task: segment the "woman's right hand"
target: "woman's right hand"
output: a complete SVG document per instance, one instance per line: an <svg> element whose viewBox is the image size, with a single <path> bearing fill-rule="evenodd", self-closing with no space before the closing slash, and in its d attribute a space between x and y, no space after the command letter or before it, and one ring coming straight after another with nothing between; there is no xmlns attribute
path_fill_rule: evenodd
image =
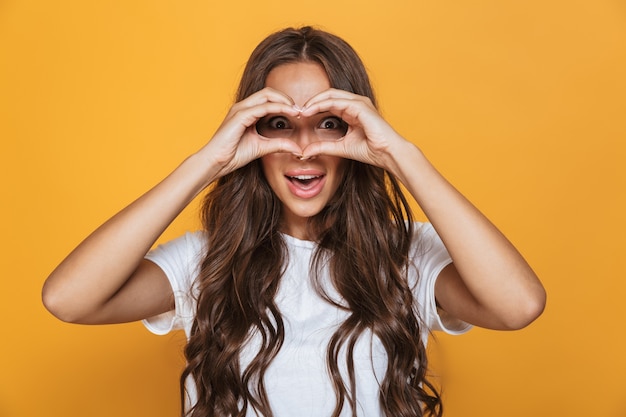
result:
<svg viewBox="0 0 626 417"><path fill-rule="evenodd" d="M203 188L218 178L231 172L268 153L291 152L301 155L302 151L296 143L288 139L264 139L256 132L255 125L259 119L269 114L283 114L296 117L300 112L289 98L282 93L266 88L234 105L209 143L184 161L162 181L98 228L70 253L49 276L43 288L43 301L49 311L64 321L95 324L133 321L157 315L173 308L173 291L165 274L159 267L143 259L146 253L171 222Z"/></svg>
<svg viewBox="0 0 626 417"><path fill-rule="evenodd" d="M173 292L165 273L154 264L143 259L146 253L171 222L193 199L205 187L219 177L233 171L266 154L277 152L291 152L301 156L302 151L296 143L288 139L265 139L256 132L255 125L259 119L269 114L296 116L300 113L290 98L279 92L266 88L234 105L209 143L185 160L161 182L106 222L85 239L49 276L43 288L44 305L56 316L65 321L91 324L133 321L157 315L173 308Z"/></svg>
<svg viewBox="0 0 626 417"><path fill-rule="evenodd" d="M276 90L265 88L233 105L211 140L198 153L215 164L216 169L212 181L231 172L267 154L280 152L301 155L303 150L291 139L273 139L269 140L259 135L255 129L255 125L259 119L270 114L283 114L287 116L295 117L299 115L301 110L297 108L289 97Z"/></svg>

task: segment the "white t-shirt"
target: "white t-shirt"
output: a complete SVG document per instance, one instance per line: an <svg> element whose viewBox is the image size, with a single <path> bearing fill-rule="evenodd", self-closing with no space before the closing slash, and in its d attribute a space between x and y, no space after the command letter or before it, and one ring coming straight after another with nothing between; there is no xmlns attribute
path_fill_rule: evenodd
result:
<svg viewBox="0 0 626 417"><path fill-rule="evenodd" d="M349 314L327 302L315 291L309 278L310 258L316 247L314 242L300 240L283 234L289 253L289 261L275 300L285 325L285 339L282 347L265 374L265 384L272 411L276 417L309 416L322 416L331 415L335 405L335 395L327 372L326 353L329 339ZM174 329L183 329L189 337L195 313L195 278L205 251L206 239L203 231L187 234L154 249L146 257L162 269L170 281L175 297L175 310L144 320L146 327L155 334L165 334ZM437 311L434 293L434 284L440 272L451 260L443 244L429 223L416 223L416 233L410 254L412 261L408 273L410 284L414 291L415 307L423 321L422 338L426 344L429 331L439 330L458 335L471 327L466 323L452 319ZM387 361L386 353L379 340L370 334L364 334L357 343L354 356L358 409L359 416L382 416L378 399L379 383L383 379ZM253 337L241 354L241 369L245 369L258 350L258 339ZM193 386L188 386L191 405L195 402ZM333 299L339 299L329 286L327 290ZM347 405L341 415L351 415ZM254 412L249 406L248 416L256 416ZM338 363L345 375L345 363ZM327 276L322 278L322 282L330 282Z"/></svg>

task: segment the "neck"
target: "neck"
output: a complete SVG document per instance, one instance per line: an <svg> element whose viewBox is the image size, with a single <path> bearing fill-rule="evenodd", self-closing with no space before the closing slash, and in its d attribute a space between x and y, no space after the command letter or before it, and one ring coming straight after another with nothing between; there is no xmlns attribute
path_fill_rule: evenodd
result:
<svg viewBox="0 0 626 417"><path fill-rule="evenodd" d="M289 217L285 216L283 219L280 229L281 232L288 235L301 240L315 241L315 237L310 224L309 218L305 218L293 216Z"/></svg>

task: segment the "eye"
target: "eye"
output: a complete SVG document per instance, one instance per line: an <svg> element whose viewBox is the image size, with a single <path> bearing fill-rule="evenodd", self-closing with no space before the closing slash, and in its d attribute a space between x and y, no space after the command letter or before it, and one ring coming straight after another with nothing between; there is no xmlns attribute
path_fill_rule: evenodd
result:
<svg viewBox="0 0 626 417"><path fill-rule="evenodd" d="M340 139L345 136L348 130L348 124L340 118L335 116L324 117L318 124L317 127L318 138L319 137L324 140L336 140Z"/></svg>
<svg viewBox="0 0 626 417"><path fill-rule="evenodd" d="M342 129L345 127L347 127L344 121L337 117L333 116L331 117L323 118L319 126L322 129L332 129L336 130L338 129Z"/></svg>
<svg viewBox="0 0 626 417"><path fill-rule="evenodd" d="M271 129L277 129L277 130L290 128L289 127L289 121L285 118L280 116L277 116L270 118L267 123L267 126Z"/></svg>
<svg viewBox="0 0 626 417"><path fill-rule="evenodd" d="M291 125L289 121L286 117L278 115L273 116L268 116L261 119L257 122L256 127L257 133L267 138L276 138L287 137L288 134L292 129Z"/></svg>

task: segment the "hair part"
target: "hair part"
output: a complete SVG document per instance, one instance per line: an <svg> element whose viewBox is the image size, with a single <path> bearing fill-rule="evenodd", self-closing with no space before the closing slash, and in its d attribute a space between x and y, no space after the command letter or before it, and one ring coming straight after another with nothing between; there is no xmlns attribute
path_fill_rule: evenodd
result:
<svg viewBox="0 0 626 417"><path fill-rule="evenodd" d="M252 53L245 67L235 100L240 101L265 87L265 81L271 70L281 65L299 62L314 62L320 65L325 71L333 88L344 90L363 96L369 97L376 106L376 102L369 77L361 60L356 52L349 44L342 39L329 33L308 26L298 29L287 29L272 34L263 40Z"/></svg>
<svg viewBox="0 0 626 417"><path fill-rule="evenodd" d="M340 186L327 206L308 222L318 241L311 272L317 292L328 301L349 312L349 317L332 336L327 351L327 368L337 398L333 417L339 416L347 403L356 417L356 381L352 355L356 343L365 332L371 332L381 340L388 357L387 371L380 387L380 405L386 416L401 417L429 415L442 416L440 395L426 379L427 361L421 334L421 323L415 312L413 296L407 279L408 255L414 231L411 210L396 179L381 168L349 160ZM257 160L217 180L206 195L202 209L202 220L210 248L204 256L198 278L197 310L188 344L185 351L188 364L181 377L181 390L184 401L186 380L191 377L197 389L198 401L185 415L190 417L245 416L249 407L265 417L273 417L264 384L265 371L280 349L284 340L284 323L274 299L289 255L280 231L282 206L265 179ZM270 35L257 46L246 65L237 93L238 102L265 87L265 80L272 69L288 63L315 62L324 68L332 87L368 97L375 105L376 101L365 67L355 51L343 40L329 33L309 27L291 28ZM246 369L240 369L239 360L242 348L253 332L261 335L261 349ZM319 273L325 265L329 265L331 282L342 300L334 300L326 294ZM346 382L339 371L339 361L347 361L348 377Z"/></svg>

